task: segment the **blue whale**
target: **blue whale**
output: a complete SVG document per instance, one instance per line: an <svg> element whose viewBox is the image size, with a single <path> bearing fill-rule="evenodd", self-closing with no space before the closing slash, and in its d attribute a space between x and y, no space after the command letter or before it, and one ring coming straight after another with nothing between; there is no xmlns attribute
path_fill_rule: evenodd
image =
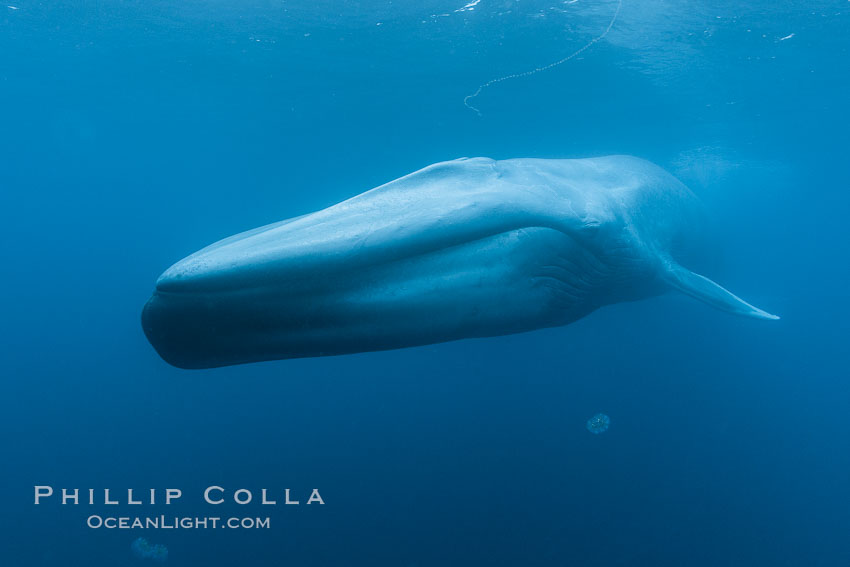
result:
<svg viewBox="0 0 850 567"><path fill-rule="evenodd" d="M502 335L568 324L607 304L642 299L676 289L726 312L762 319L778 318L744 301L707 278L680 265L700 248L698 225L702 216L697 198L676 178L648 161L627 155L584 159L461 159L435 164L320 211L259 228L221 240L176 263L158 278L155 291L142 312L142 325L148 339L164 360L180 368L205 368L269 360L334 355L407 347L466 338Z"/></svg>

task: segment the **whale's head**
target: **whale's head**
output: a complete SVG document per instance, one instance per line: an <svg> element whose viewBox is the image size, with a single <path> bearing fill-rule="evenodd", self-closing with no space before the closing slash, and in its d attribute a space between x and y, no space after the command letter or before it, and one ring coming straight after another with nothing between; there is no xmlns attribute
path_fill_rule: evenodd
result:
<svg viewBox="0 0 850 567"><path fill-rule="evenodd" d="M598 238L601 224L610 220L602 202L568 186L553 187L546 159L513 164L480 158L437 164L329 208L227 238L181 260L161 275L142 315L143 328L152 345L166 361L178 367L199 368L265 360L369 351L445 341L460 338L503 334L569 322L593 310L592 287L604 275L597 258L580 236L584 230Z"/></svg>
<svg viewBox="0 0 850 567"><path fill-rule="evenodd" d="M442 215L423 208L405 212L384 207L379 220L360 223L350 211L322 212L237 235L208 247L174 264L158 278L155 290L142 311L142 325L147 338L164 360L180 368L204 368L276 359L343 354L412 346L468 337L502 334L567 323L592 309L580 294L589 291L584 281L594 273L594 256L558 230L522 222L492 223L493 207L472 210L462 225L444 224Z"/></svg>

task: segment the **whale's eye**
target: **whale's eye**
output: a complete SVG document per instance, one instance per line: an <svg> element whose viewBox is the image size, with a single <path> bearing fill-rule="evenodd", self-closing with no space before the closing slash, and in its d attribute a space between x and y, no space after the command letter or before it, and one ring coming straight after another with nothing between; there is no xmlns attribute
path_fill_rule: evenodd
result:
<svg viewBox="0 0 850 567"><path fill-rule="evenodd" d="M598 413L589 419L586 424L586 427L588 431L594 434L601 434L608 430L610 424L610 420L609 416L603 413Z"/></svg>
<svg viewBox="0 0 850 567"><path fill-rule="evenodd" d="M597 232L600 228L602 224L598 218L594 217L585 217L582 222L582 230L588 233L592 234Z"/></svg>

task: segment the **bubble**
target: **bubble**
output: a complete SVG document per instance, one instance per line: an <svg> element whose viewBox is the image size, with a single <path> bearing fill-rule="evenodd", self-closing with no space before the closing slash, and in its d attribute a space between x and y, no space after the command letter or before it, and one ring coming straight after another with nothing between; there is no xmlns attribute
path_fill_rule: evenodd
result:
<svg viewBox="0 0 850 567"><path fill-rule="evenodd" d="M609 416L603 413L598 413L589 419L586 424L586 427L589 432L593 434L601 434L608 430L610 424L610 420Z"/></svg>
<svg viewBox="0 0 850 567"><path fill-rule="evenodd" d="M482 115L479 109L469 103L470 101L480 95L483 90L495 84L503 82L508 80L530 76L550 69L560 65L574 58L579 55L599 41L605 38L612 28L618 17L622 4L622 0L618 0L617 6L610 22L602 34L593 39L576 51L563 58L551 63L522 72L508 75L492 79L478 86L477 90L472 94L464 97L464 105L468 108L476 112L480 117Z"/></svg>
<svg viewBox="0 0 850 567"><path fill-rule="evenodd" d="M161 544L151 544L144 538L140 537L132 542L131 549L136 556L142 559L150 559L156 562L165 562L168 557L168 551L167 547Z"/></svg>

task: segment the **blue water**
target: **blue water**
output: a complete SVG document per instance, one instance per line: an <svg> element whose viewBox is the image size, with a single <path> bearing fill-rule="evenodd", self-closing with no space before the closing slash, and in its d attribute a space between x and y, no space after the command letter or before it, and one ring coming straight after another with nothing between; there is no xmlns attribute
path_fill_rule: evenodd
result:
<svg viewBox="0 0 850 567"><path fill-rule="evenodd" d="M850 561L850 386L847 373L850 74L850 2L625 1L609 34L563 66L488 87L474 100L481 117L462 103L482 82L559 61L600 35L615 14L616 1L485 0L463 12L464 0L179 2L163 1L36 2L9 0L0 7L0 233L3 242L0 416L0 564L13 566L142 565L130 546L139 537L168 547L168 564L224 566L588 566L847 565ZM775 323L736 318L679 295L606 307L573 325L519 335L371 354L183 371L164 364L145 340L138 317L159 273L185 255L223 236L326 206L433 162L460 157L580 157L615 153L638 154L675 173L700 195L714 221L713 245L722 261L709 276L782 319ZM110 530L85 527L88 515L270 516L268 530ZM34 485L115 490L181 487L185 497L172 506L33 505ZM204 505L199 496L209 485L275 491L292 488L303 501L319 487L325 506ZM591 436L584 424L599 411L612 417L609 431Z"/></svg>

